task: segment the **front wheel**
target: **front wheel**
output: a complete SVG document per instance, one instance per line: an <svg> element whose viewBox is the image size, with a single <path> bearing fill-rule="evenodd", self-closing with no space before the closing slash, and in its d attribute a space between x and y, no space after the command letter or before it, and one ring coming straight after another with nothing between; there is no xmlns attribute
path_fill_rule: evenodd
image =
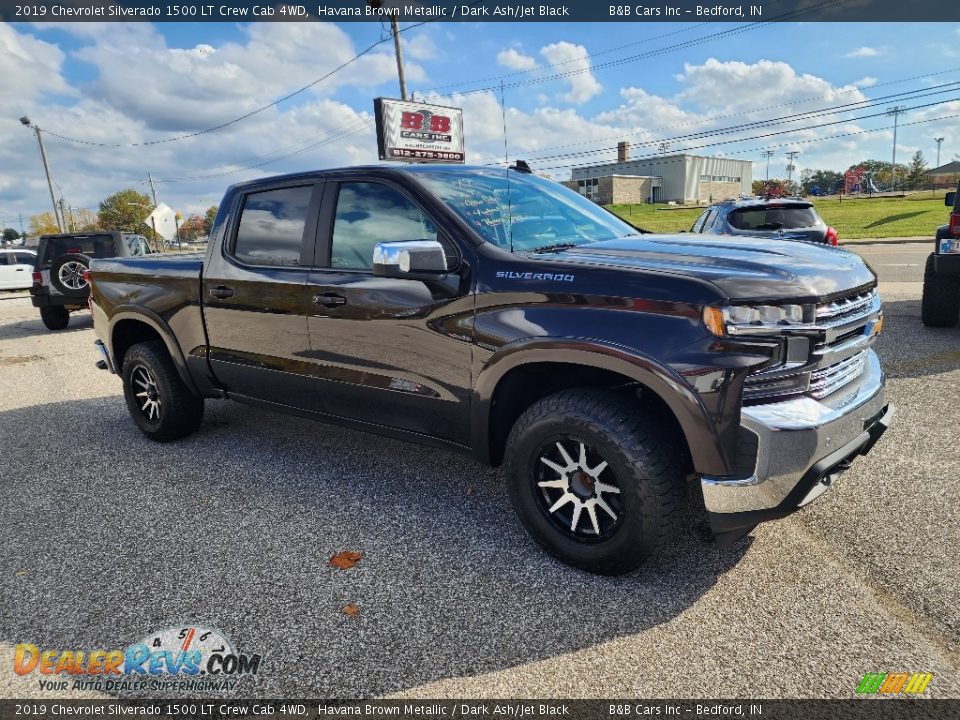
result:
<svg viewBox="0 0 960 720"><path fill-rule="evenodd" d="M938 274L935 270L933 253L926 260L921 307L921 318L924 325L931 327L954 327L960 319L960 277Z"/></svg>
<svg viewBox="0 0 960 720"><path fill-rule="evenodd" d="M160 442L176 440L191 434L198 429L203 419L204 403L203 399L194 395L179 376L164 344L157 340L137 344L128 350L124 358L122 371L124 395L130 415L144 434L151 439Z"/></svg>
<svg viewBox="0 0 960 720"><path fill-rule="evenodd" d="M646 415L630 396L611 391L586 388L561 391L535 403L517 419L508 439L505 469L511 500L523 524L538 543L554 556L568 564L596 573L612 575L634 570L661 549L671 535L683 492L681 462L668 439L662 436L654 419Z"/></svg>

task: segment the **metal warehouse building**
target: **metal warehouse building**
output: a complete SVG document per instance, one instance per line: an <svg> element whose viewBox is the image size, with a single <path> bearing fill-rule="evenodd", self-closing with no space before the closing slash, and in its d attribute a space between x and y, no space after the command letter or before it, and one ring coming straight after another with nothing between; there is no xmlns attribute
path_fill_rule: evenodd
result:
<svg viewBox="0 0 960 720"><path fill-rule="evenodd" d="M704 203L752 194L752 162L727 158L678 154L631 160L628 143L618 144L618 162L575 168L572 172L572 179L563 183L601 204L625 202L657 202Z"/></svg>

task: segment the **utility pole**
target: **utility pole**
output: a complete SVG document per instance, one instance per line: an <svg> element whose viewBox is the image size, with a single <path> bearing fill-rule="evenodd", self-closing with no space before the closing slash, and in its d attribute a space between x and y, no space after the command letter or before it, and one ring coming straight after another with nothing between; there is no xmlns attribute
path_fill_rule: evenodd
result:
<svg viewBox="0 0 960 720"><path fill-rule="evenodd" d="M157 209L158 205L157 197L154 182L152 178L152 174L148 171L148 182L150 186L153 201L154 211ZM150 216L151 224L154 234L153 240L156 242L160 242L156 229L156 221L155 216L152 211ZM162 245L166 246L165 241Z"/></svg>
<svg viewBox="0 0 960 720"><path fill-rule="evenodd" d="M788 163L786 167L788 177L787 178L788 183L792 182L792 173L795 168L793 161L800 153L799 151L790 151L785 153L788 159Z"/></svg>
<svg viewBox="0 0 960 720"><path fill-rule="evenodd" d="M763 151L761 155L766 159L766 181L770 181L769 180L770 159L776 154L773 150L767 150Z"/></svg>
<svg viewBox="0 0 960 720"><path fill-rule="evenodd" d="M905 113L907 108L904 106L895 106L888 109L886 113L889 116L893 116L894 120L893 150L892 153L892 175L891 190L895 190L896 186L896 149L897 139L898 119L901 114Z"/></svg>
<svg viewBox="0 0 960 720"><path fill-rule="evenodd" d="M396 13L391 11L395 8L388 8L389 12L391 31L394 43L401 97L402 100L407 101L407 94L402 54L401 44L399 36L400 32ZM383 8L384 0L367 0L367 5L373 8L379 9Z"/></svg>
<svg viewBox="0 0 960 720"><path fill-rule="evenodd" d="M401 45L399 35L399 27L396 15L390 15L391 27L394 40L395 49L401 97L402 100L407 100L407 95L405 77L402 54Z"/></svg>
<svg viewBox="0 0 960 720"><path fill-rule="evenodd" d="M68 227L66 225L66 220L65 203L62 195L58 202L59 207L60 215L63 219L65 228L68 231L73 231Z"/></svg>
<svg viewBox="0 0 960 720"><path fill-rule="evenodd" d="M22 213L18 213L19 222L20 228L21 236L22 238L25 234Z"/></svg>
<svg viewBox="0 0 960 720"><path fill-rule="evenodd" d="M41 129L37 126L32 124L29 117L24 116L20 118L21 124L32 129L35 133L39 146L41 157L45 172L56 223L60 232L64 233L64 228L62 220L57 208L57 203L53 189L53 184L48 162L46 156L41 134Z"/></svg>
<svg viewBox="0 0 960 720"><path fill-rule="evenodd" d="M150 186L154 208L156 208L158 205L157 197L154 183L152 178L152 174L148 172L148 182Z"/></svg>
<svg viewBox="0 0 960 720"><path fill-rule="evenodd" d="M937 156L936 167L940 167L940 159L941 145L945 138L944 137L934 138L937 145Z"/></svg>

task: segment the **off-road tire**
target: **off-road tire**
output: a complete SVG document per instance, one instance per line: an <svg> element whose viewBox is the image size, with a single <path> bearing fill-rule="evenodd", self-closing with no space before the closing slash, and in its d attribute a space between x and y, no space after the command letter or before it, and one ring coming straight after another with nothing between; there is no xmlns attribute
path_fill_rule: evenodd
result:
<svg viewBox="0 0 960 720"><path fill-rule="evenodd" d="M58 306L40 307L40 316L43 323L47 329L55 331L65 329L69 323L70 313L64 307Z"/></svg>
<svg viewBox="0 0 960 720"><path fill-rule="evenodd" d="M934 268L934 255L930 254L927 259L925 267L921 309L921 318L924 325L930 327L955 327L960 319L960 277L937 274Z"/></svg>
<svg viewBox="0 0 960 720"><path fill-rule="evenodd" d="M535 403L522 414L511 429L505 452L505 472L511 501L526 529L545 550L565 563L597 574L614 575L629 572L641 566L669 541L677 524L685 491L681 456L673 439L664 436L655 417L639 407L634 395L596 388L577 388L558 392ZM534 469L540 451L554 436L578 436L595 448L618 478L623 515L619 526L609 538L590 542L579 540L557 527L542 503Z"/></svg>
<svg viewBox="0 0 960 720"><path fill-rule="evenodd" d="M69 253L57 258L50 266L50 284L65 296L73 298L86 298L89 294L89 283L84 281L75 287L71 287L63 283L60 278L61 269L68 264L78 272L84 272L79 268L89 269L90 263L90 258L84 254L74 253Z"/></svg>
<svg viewBox="0 0 960 720"><path fill-rule="evenodd" d="M145 436L157 442L168 442L188 436L197 430L202 422L204 410L204 400L194 395L180 377L166 348L162 341L155 340L133 345L123 359L122 373L124 396L131 416ZM147 391L142 383L149 377L156 397L159 402L156 417L149 417L141 404L146 400L136 394Z"/></svg>

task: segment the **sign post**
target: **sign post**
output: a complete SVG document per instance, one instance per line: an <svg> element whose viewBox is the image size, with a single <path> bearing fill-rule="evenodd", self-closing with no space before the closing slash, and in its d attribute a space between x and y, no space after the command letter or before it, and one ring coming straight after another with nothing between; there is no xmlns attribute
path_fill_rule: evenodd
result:
<svg viewBox="0 0 960 720"><path fill-rule="evenodd" d="M376 98L374 102L379 158L385 160L419 163L456 163L461 164L465 162L462 109L421 103L382 98Z"/></svg>

